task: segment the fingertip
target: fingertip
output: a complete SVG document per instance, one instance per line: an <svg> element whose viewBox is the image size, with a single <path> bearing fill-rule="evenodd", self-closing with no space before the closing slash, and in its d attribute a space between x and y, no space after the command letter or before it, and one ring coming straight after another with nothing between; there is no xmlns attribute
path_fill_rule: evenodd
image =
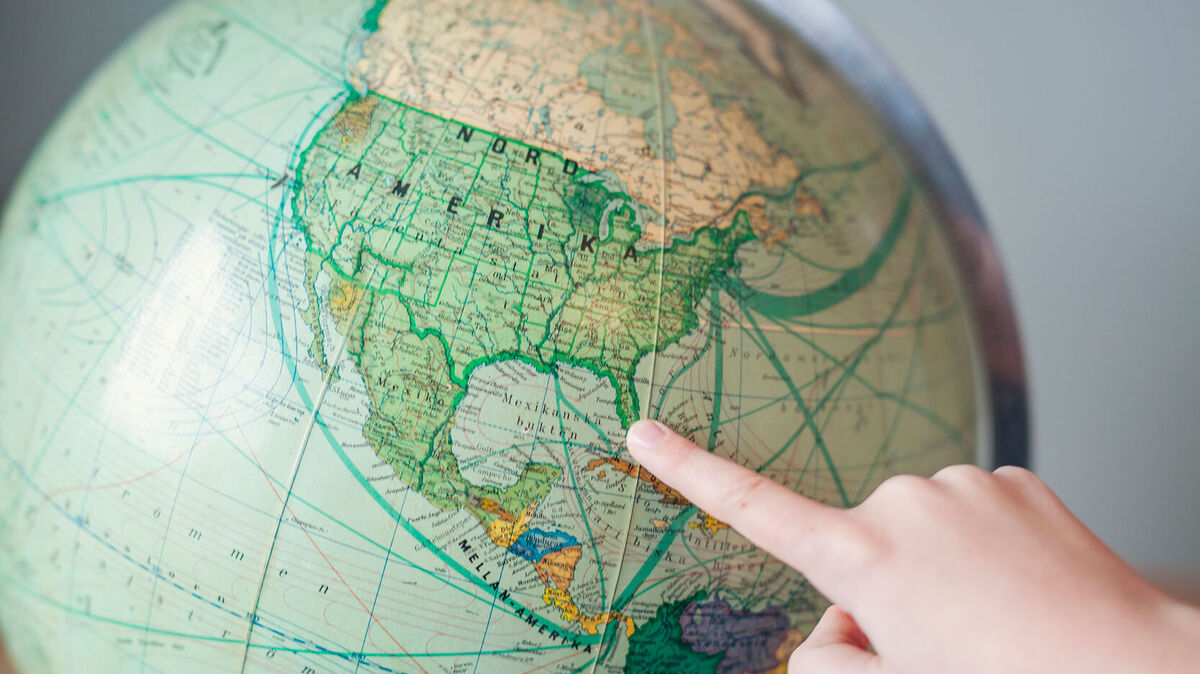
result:
<svg viewBox="0 0 1200 674"><path fill-rule="evenodd" d="M629 450L637 457L659 445L671 434L671 430L658 421L650 419L643 419L634 423L627 432L626 440Z"/></svg>
<svg viewBox="0 0 1200 674"><path fill-rule="evenodd" d="M841 511L814 501L738 463L703 448L658 421L642 420L632 424L627 433L627 446L633 459L658 480L676 491L698 508L735 529L748 539L811 577L822 575L823 557L837 558L826 549L841 546L833 518L844 516Z"/></svg>

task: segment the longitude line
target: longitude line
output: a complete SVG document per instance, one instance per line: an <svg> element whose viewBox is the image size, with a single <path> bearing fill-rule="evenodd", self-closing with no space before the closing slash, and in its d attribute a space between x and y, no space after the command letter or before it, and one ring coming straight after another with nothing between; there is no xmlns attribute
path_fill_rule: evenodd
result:
<svg viewBox="0 0 1200 674"><path fill-rule="evenodd" d="M298 471L313 431L317 423L317 418L325 397L332 384L332 379L345 353L351 337L352 318L361 310L361 296L350 314L351 320L347 325L347 330L337 350L336 355L323 379L321 388L313 402L312 410L298 449L295 462L291 471L287 490L282 500L280 513L263 565L263 569L250 616L240 671L244 673L246 669L251 642L252 633L273 552L284 516L288 510L287 505L298 477ZM374 268L364 284L364 297L377 272ZM412 655L397 643L406 656L412 659ZM414 659L416 666L425 671ZM373 613L368 613L369 617L374 618ZM422 169L428 166L428 159Z"/></svg>
<svg viewBox="0 0 1200 674"><path fill-rule="evenodd" d="M364 631L363 638L357 656L357 660L354 671L357 674L361 666L366 660L364 653L365 649L365 644L368 638L370 629L372 622L371 618L374 614L382 588L383 583L393 547L395 543L396 535L400 527L398 518L394 523L392 536L388 546L387 552L384 556L383 562L370 612L368 616L367 625ZM408 492L406 492L405 497L398 510L402 512L405 500L406 502Z"/></svg>
<svg viewBox="0 0 1200 674"><path fill-rule="evenodd" d="M664 95L660 60L657 55L658 51L649 17L649 8L647 0L641 0L643 31L645 35L647 51L653 68L657 101L660 176L659 245L657 287L653 339L650 355L650 366L643 416L648 418L652 409L651 402L653 396L662 310L662 296L665 262L667 215L667 173L665 151L665 128ZM609 613L617 598L617 589L624 566L634 517L634 511L640 484L637 473L631 475L633 485L630 495L624 541L622 545L622 552L618 559L613 586L613 596L608 609ZM591 672L595 672L604 653L603 640L598 645L598 653L592 664ZM605 629L606 634L612 629L613 622L609 622Z"/></svg>
<svg viewBox="0 0 1200 674"><path fill-rule="evenodd" d="M330 388L333 376L337 370L336 366L344 356L350 337L351 332L347 329L347 333L343 338L338 350L337 355L325 376L320 390L314 402L313 409L301 438L294 463L290 473L287 490L281 504L280 513L263 563L263 567L250 614L246 635L242 661L239 671L245 673L247 664L252 633L271 558L287 508L287 504L298 476L298 471L304 454L317 421L317 417L325 396Z"/></svg>
<svg viewBox="0 0 1200 674"><path fill-rule="evenodd" d="M643 12L643 27L646 35L647 45L654 71L659 128L660 197L661 201L660 216L659 253L655 319L654 326L654 339L650 353L651 360L648 387L644 413L648 416L651 408L650 403L654 388L662 307L662 296L665 262L667 215L668 204L666 159L664 154L665 148L665 126L664 97L661 64L657 58L657 47L650 24L646 0L642 0Z"/></svg>

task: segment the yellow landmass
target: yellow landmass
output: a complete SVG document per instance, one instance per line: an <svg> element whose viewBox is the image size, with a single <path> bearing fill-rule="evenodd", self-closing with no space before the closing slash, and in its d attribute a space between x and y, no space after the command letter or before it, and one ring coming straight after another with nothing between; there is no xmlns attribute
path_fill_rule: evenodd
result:
<svg viewBox="0 0 1200 674"><path fill-rule="evenodd" d="M819 217L824 216L824 208L817 198L799 189L798 191L796 211L798 215Z"/></svg>
<svg viewBox="0 0 1200 674"><path fill-rule="evenodd" d="M672 53L704 54L706 47L667 13L652 9L637 0L613 0L621 11L605 7L573 9L534 0L441 0L437 3L391 0L379 18L379 29L366 41L359 73L369 88L418 107L559 152L589 170L610 169L627 185L632 198L666 215L666 223L655 217L643 231L643 243L657 243L663 237L686 237L702 227L727 227L733 222L735 201L752 187L784 188L796 178L799 169L792 158L767 143L736 101L717 106L698 80L679 69L665 68L666 81L654 84L667 92L675 111L670 137L674 160L653 156L645 139L646 120L614 111L580 72L581 60L607 48L644 63L660 61L641 40L623 40L623 35L644 35L644 13L670 30L671 43L651 48ZM752 228L770 241L779 237L767 225L761 197L736 204L749 215Z"/></svg>
<svg viewBox="0 0 1200 674"><path fill-rule="evenodd" d="M337 280L330 289L330 306L331 312L337 325L343 325L350 319L356 310L363 296L363 288L349 281L343 280Z"/></svg>
<svg viewBox="0 0 1200 674"><path fill-rule="evenodd" d="M530 503L519 517L514 518L513 515L500 508L498 504L490 499L482 499L489 502L494 509L489 511L500 515L488 525L487 532L490 538L498 545L505 548L509 547L528 529L527 522L533 516L537 506L536 502Z"/></svg>
<svg viewBox="0 0 1200 674"><path fill-rule="evenodd" d="M598 614L599 615L589 618L585 616L581 618L580 623L588 634L597 634L599 626L606 624L611 621L617 621L625 624L625 629L626 637L632 636L636 630L635 625L632 619L623 615L615 611Z"/></svg>
<svg viewBox="0 0 1200 674"><path fill-rule="evenodd" d="M687 525L691 528L703 530L713 534L723 529L728 529L729 525L715 518L706 512L701 512L701 522L691 522Z"/></svg>
<svg viewBox="0 0 1200 674"><path fill-rule="evenodd" d="M567 591L549 587L544 590L543 598L546 604L558 608L561 613L562 619L571 622L578 622L580 619L580 611Z"/></svg>
<svg viewBox="0 0 1200 674"><path fill-rule="evenodd" d="M603 612L594 616L583 615L576 605L568 592L547 587L543 596L545 603L559 609L563 620L571 622L579 622L584 631L590 634L597 634L600 626L615 621L622 622L625 626L626 637L632 636L636 629L632 618L626 617L618 611Z"/></svg>

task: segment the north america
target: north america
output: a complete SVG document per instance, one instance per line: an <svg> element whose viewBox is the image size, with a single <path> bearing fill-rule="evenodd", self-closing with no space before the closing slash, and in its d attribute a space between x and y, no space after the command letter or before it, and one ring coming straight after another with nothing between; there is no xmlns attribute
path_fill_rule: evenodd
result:
<svg viewBox="0 0 1200 674"><path fill-rule="evenodd" d="M631 635L635 622L616 610L583 611L575 600L574 578L582 547L539 516L539 508L563 472L557 465L531 460L505 485L475 483L465 477L452 441L457 411L478 368L512 361L551 375L566 367L585 371L615 388L614 411L624 427L640 416L635 371L644 358L676 342L699 325L696 309L717 277L736 267L735 250L755 236L745 215L731 227L703 229L686 240L639 243L647 221L662 222L664 216L629 196L615 178L548 151L415 108L375 93L351 96L302 155L291 206L306 242L307 319L315 337L310 352L328 374L343 349L366 385L371 410L362 432L374 450L404 483L442 511L469 511L491 542L532 564L543 583L545 608L584 633L597 634L605 624L618 623ZM325 335L320 315L331 316L336 335ZM328 291L321 293L317 277L329 277Z"/></svg>

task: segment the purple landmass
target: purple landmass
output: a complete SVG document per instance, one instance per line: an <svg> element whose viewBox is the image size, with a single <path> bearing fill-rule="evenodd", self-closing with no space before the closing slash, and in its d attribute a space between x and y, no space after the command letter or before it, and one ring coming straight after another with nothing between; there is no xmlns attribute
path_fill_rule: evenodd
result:
<svg viewBox="0 0 1200 674"><path fill-rule="evenodd" d="M697 652L711 655L724 652L724 656L717 669L718 674L765 671L778 665L776 651L786 638L786 632L791 624L778 607L772 607L762 612L734 611L726 601L717 597L706 603L691 602L681 613L682 642Z"/></svg>

